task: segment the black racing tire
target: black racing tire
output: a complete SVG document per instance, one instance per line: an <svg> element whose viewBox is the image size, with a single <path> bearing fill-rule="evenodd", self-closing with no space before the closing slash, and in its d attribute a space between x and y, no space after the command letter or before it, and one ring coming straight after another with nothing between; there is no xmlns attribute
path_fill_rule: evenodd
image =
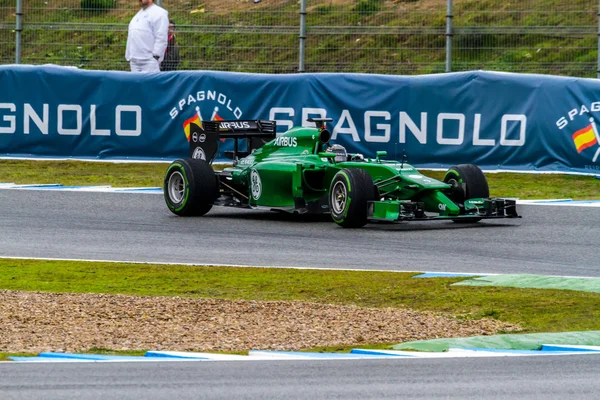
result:
<svg viewBox="0 0 600 400"><path fill-rule="evenodd" d="M368 202L375 200L375 192L372 178L364 169L352 168L350 169L343 169L336 174L331 183L329 191L329 205L332 218L336 224L345 228L359 228L364 226L368 220Z"/></svg>
<svg viewBox="0 0 600 400"><path fill-rule="evenodd" d="M485 198L489 197L489 188L487 179L479 167L473 164L463 164L450 167L444 177L444 182L452 185L449 194L451 200L458 204L463 204L466 200L474 198ZM482 218L462 218L453 220L454 222L465 223L479 222Z"/></svg>
<svg viewBox="0 0 600 400"><path fill-rule="evenodd" d="M179 216L201 216L207 213L211 209L214 202L218 197L219 191L218 180L212 168L205 160L188 158L176 160L170 164L165 175L163 187L165 201L170 211Z"/></svg>

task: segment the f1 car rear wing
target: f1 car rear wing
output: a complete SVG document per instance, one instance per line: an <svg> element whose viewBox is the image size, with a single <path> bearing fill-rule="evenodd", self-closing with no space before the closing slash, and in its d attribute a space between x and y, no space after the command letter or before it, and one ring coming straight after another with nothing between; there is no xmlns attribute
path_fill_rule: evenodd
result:
<svg viewBox="0 0 600 400"><path fill-rule="evenodd" d="M254 150L260 147L266 143L276 138L276 122L267 120L230 120L226 121L203 121L201 127L192 123L190 142L190 154L191 158L200 158L212 163L216 157L221 140L228 139L234 139L234 151L225 152L225 155L235 160L248 155ZM246 147L245 151L239 151L239 139L246 139Z"/></svg>

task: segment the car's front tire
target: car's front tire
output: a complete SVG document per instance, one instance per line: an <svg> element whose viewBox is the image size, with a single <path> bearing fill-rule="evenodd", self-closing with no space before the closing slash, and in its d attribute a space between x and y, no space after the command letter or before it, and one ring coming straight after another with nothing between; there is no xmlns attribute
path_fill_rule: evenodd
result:
<svg viewBox="0 0 600 400"><path fill-rule="evenodd" d="M166 172L163 185L164 195L165 201L170 211L179 216L200 216L206 214L211 208L219 193L218 182L211 166L203 159L178 159L171 163Z"/></svg>
<svg viewBox="0 0 600 400"><path fill-rule="evenodd" d="M485 198L489 197L489 188L487 179L479 167L473 164L460 164L462 165L453 166L447 171L444 178L444 182L452 185L449 196L451 200L458 204L464 204L465 200L476 198ZM453 220L454 222L471 223L477 222L482 219L475 217L473 218L462 218Z"/></svg>
<svg viewBox="0 0 600 400"><path fill-rule="evenodd" d="M371 177L365 170L356 168L340 170L334 177L331 183L329 191L329 205L332 218L337 224L345 228L359 228L365 225L368 220L368 202L375 200L375 193L373 181Z"/></svg>

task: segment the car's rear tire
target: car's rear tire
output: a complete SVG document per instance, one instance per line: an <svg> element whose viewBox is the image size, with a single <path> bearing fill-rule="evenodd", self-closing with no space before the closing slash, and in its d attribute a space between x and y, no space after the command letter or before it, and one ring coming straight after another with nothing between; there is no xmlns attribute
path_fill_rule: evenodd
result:
<svg viewBox="0 0 600 400"><path fill-rule="evenodd" d="M163 187L165 201L170 211L179 216L200 216L206 214L211 208L219 193L218 181L212 168L204 159L178 159L171 163L165 175Z"/></svg>
<svg viewBox="0 0 600 400"><path fill-rule="evenodd" d="M371 177L365 170L356 168L340 170L334 177L330 186L329 193L329 205L332 218L337 224L345 228L359 228L365 225L368 219L368 201L375 201L375 193L373 181Z"/></svg>
<svg viewBox="0 0 600 400"><path fill-rule="evenodd" d="M460 164L462 165L453 166L447 171L444 177L444 182L453 186L449 193L449 197L457 204L463 204L466 200L474 198L485 198L489 197L489 188L487 179L479 167L473 164ZM468 223L480 222L481 218L464 218L452 220L455 222Z"/></svg>

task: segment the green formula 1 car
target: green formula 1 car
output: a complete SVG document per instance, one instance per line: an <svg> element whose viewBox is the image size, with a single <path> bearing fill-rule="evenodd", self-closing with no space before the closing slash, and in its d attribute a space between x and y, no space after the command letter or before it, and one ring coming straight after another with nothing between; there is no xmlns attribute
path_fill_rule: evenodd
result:
<svg viewBox="0 0 600 400"><path fill-rule="evenodd" d="M486 177L477 166L470 164L457 165L448 170L442 182L423 175L404 161L385 160L386 152L379 151L374 159L357 154L348 154L342 146L330 144L330 133L324 125L332 119L308 119L316 124L316 128L294 127L278 137L275 121L204 121L201 126L192 125L190 139L190 158L176 160L168 167L164 180L164 195L168 208L174 213L181 216L205 215L214 205L245 208L277 210L301 213L330 213L333 220L342 227L358 229L370 221L449 220L469 223L491 218L518 218L515 200L490 198ZM217 155L219 144L226 139L234 139L234 150L225 154L233 159L233 166L216 172L211 165Z"/></svg>

